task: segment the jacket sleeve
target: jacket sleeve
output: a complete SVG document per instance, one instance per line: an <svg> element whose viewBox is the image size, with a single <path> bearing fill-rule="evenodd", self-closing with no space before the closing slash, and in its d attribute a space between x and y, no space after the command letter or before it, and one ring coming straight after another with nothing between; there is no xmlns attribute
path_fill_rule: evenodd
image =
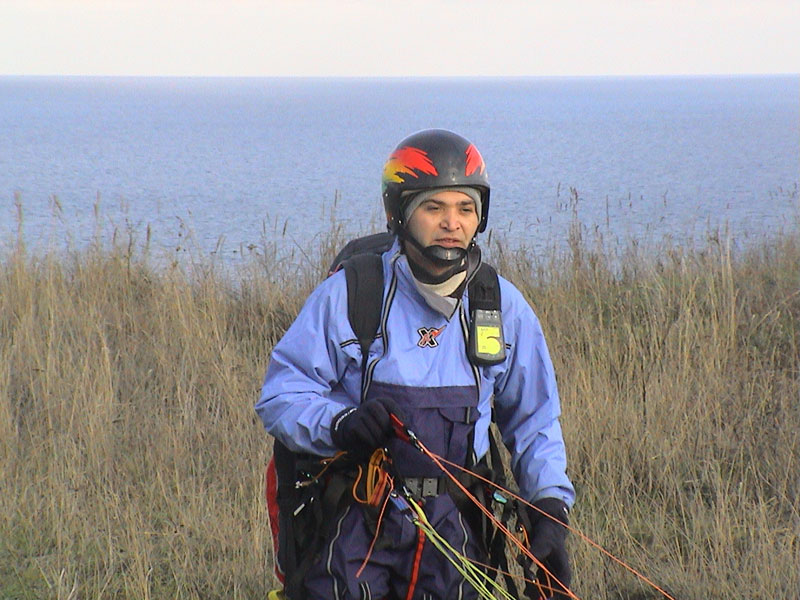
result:
<svg viewBox="0 0 800 600"><path fill-rule="evenodd" d="M336 450L330 436L330 425L334 416L348 406L331 398L331 392L342 379L348 364L348 357L341 349L339 341L354 337L347 318L347 304L345 279L343 271L327 279L311 294L294 322L274 348L259 399L255 408L267 431L292 450L325 456L334 454Z"/></svg>
<svg viewBox="0 0 800 600"><path fill-rule="evenodd" d="M523 496L532 501L547 497L560 498L571 507L575 499L574 489L566 473L566 451L559 421L560 405L554 370L541 326L533 311L516 288L506 282L502 290L504 319L510 318L507 330L512 336L505 338L512 344L506 366L497 378L495 384L495 399L496 421L512 457L512 469Z"/></svg>

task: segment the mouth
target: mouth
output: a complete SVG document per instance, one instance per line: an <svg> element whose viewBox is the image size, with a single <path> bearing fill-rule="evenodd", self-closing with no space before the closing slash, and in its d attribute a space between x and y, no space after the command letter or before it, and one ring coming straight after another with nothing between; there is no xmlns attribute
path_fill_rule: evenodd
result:
<svg viewBox="0 0 800 600"><path fill-rule="evenodd" d="M460 247L464 248L462 241L456 238L441 238L434 241L434 245L439 245L447 248Z"/></svg>

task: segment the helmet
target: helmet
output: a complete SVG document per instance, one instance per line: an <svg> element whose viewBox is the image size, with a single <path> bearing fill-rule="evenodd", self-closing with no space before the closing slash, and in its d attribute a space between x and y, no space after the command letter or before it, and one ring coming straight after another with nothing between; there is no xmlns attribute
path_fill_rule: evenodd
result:
<svg viewBox="0 0 800 600"><path fill-rule="evenodd" d="M443 129L430 129L414 133L400 142L385 163L382 179L382 195L389 229L396 234L404 232L406 224L404 215L406 207L413 197L413 192L438 188L466 186L475 188L479 191L481 200L481 212L478 233L485 230L488 216L490 187L483 158L475 146L459 135Z"/></svg>

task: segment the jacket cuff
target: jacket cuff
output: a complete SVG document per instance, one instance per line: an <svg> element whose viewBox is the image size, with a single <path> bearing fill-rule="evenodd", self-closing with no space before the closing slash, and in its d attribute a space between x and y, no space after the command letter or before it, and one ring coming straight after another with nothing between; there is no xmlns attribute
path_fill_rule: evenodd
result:
<svg viewBox="0 0 800 600"><path fill-rule="evenodd" d="M342 422L351 414L358 409L355 407L350 407L341 411L334 416L331 422L330 429L331 440L335 446L341 449L343 448L342 443L340 429Z"/></svg>

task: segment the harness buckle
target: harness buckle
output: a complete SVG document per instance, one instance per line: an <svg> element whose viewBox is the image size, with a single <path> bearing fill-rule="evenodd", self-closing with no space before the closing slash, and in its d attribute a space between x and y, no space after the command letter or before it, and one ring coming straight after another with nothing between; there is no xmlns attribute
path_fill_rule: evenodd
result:
<svg viewBox="0 0 800 600"><path fill-rule="evenodd" d="M403 480L406 486L413 496L425 498L437 496L445 491L444 479L440 477L408 477Z"/></svg>

